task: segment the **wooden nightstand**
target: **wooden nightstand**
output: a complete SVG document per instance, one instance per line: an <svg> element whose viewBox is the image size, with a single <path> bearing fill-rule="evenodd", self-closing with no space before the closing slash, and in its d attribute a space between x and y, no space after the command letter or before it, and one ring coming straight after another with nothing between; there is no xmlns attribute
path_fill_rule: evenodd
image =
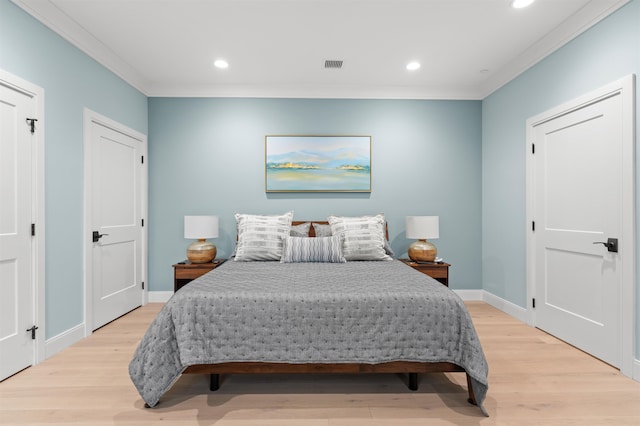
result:
<svg viewBox="0 0 640 426"><path fill-rule="evenodd" d="M195 264L185 261L172 265L174 269L174 293L191 281L199 277L221 265L227 259L216 259L212 262L200 264Z"/></svg>
<svg viewBox="0 0 640 426"><path fill-rule="evenodd" d="M450 264L446 263L421 263L415 262L409 259L398 259L400 260L409 266L425 274L430 276L443 284L448 287L449 270Z"/></svg>

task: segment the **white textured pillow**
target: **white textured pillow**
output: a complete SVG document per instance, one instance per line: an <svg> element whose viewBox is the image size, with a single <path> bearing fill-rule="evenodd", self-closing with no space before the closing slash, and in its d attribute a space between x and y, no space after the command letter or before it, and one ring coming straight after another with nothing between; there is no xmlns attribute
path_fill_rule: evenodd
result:
<svg viewBox="0 0 640 426"><path fill-rule="evenodd" d="M293 216L293 212L291 211L282 215L268 216L264 215L236 214L235 217L237 222L238 240L234 261L263 261L278 260L282 257L283 245L283 237L289 236Z"/></svg>
<svg viewBox="0 0 640 426"><path fill-rule="evenodd" d="M284 245L281 261L283 263L314 262L339 263L347 262L342 253L342 241L339 236L325 237L294 237L288 236L283 239Z"/></svg>
<svg viewBox="0 0 640 426"><path fill-rule="evenodd" d="M296 225L292 225L290 231L290 235L296 237L308 237L311 224L310 222L306 222L301 224Z"/></svg>
<svg viewBox="0 0 640 426"><path fill-rule="evenodd" d="M328 221L331 226L332 234L343 237L343 255L348 261L355 260L393 260L385 251L385 231L384 227L385 221L384 215L380 214L373 216L348 217L329 216Z"/></svg>
<svg viewBox="0 0 640 426"><path fill-rule="evenodd" d="M332 226L328 224L324 224L314 223L312 225L314 229L315 235L317 237L323 237L332 236L331 227Z"/></svg>

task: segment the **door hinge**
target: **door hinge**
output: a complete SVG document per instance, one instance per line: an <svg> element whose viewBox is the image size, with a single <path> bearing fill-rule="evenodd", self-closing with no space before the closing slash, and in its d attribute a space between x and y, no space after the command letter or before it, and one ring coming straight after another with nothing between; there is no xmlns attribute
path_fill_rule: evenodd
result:
<svg viewBox="0 0 640 426"><path fill-rule="evenodd" d="M32 340L35 340L36 338L36 330L40 327L38 327L35 325L25 331L31 331L31 336Z"/></svg>
<svg viewBox="0 0 640 426"><path fill-rule="evenodd" d="M532 144L532 154L535 154L535 144Z"/></svg>
<svg viewBox="0 0 640 426"><path fill-rule="evenodd" d="M35 236L36 234L36 227L35 223L32 223L31 226L31 236Z"/></svg>
<svg viewBox="0 0 640 426"><path fill-rule="evenodd" d="M26 124L30 126L30 130L31 134L34 134L35 132L35 122L39 120L35 118L26 118Z"/></svg>
<svg viewBox="0 0 640 426"><path fill-rule="evenodd" d="M532 231L535 231L535 221L532 221Z"/></svg>
<svg viewBox="0 0 640 426"><path fill-rule="evenodd" d="M145 288L145 283L146 282L142 281L141 286L144 291Z"/></svg>
<svg viewBox="0 0 640 426"><path fill-rule="evenodd" d="M535 305L535 298L532 298L532 308L536 309L534 308L536 307Z"/></svg>

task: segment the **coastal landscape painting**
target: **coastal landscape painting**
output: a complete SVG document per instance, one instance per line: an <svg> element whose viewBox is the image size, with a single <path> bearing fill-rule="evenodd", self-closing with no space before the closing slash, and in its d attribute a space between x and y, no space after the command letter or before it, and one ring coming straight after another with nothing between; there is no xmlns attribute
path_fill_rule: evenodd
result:
<svg viewBox="0 0 640 426"><path fill-rule="evenodd" d="M371 136L310 136L266 135L265 140L265 182L266 192L371 192Z"/></svg>

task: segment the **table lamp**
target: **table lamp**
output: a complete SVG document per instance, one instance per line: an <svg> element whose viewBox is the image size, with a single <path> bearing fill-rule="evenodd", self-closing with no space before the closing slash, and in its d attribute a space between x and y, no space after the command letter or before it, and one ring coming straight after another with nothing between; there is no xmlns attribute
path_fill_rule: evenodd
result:
<svg viewBox="0 0 640 426"><path fill-rule="evenodd" d="M437 251L436 246L426 240L439 237L439 216L406 216L406 238L419 240L410 244L408 250L408 254L411 260L418 262L432 262L436 259Z"/></svg>
<svg viewBox="0 0 640 426"><path fill-rule="evenodd" d="M187 259L192 263L208 263L215 259L217 251L216 246L212 243L205 240L208 238L214 238L218 237L218 216L184 216L184 239L197 239L198 241L192 243L187 249Z"/></svg>

